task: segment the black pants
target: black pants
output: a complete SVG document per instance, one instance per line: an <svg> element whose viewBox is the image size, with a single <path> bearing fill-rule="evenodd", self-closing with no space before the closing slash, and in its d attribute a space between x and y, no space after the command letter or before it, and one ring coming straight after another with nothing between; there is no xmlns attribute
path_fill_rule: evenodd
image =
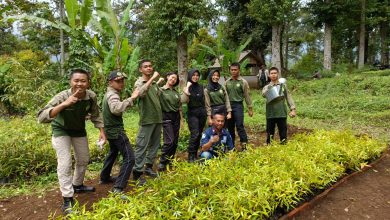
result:
<svg viewBox="0 0 390 220"><path fill-rule="evenodd" d="M123 160L118 177L114 185L114 187L123 189L127 186L128 180L132 171L132 169L135 163L135 159L134 152L131 146L128 137L122 130L119 134L117 139L108 139L110 147L110 150L104 162L104 165L100 175L101 180L109 180L111 171L119 151L123 157Z"/></svg>
<svg viewBox="0 0 390 220"><path fill-rule="evenodd" d="M268 119L267 120L266 128L267 134L267 144L271 144L270 143L273 138L275 131L275 125L277 125L279 133L280 140L282 144L286 142L287 140L287 118L270 118Z"/></svg>
<svg viewBox="0 0 390 220"><path fill-rule="evenodd" d="M180 113L178 112L163 112L163 141L164 143L162 149L162 154L160 158L160 163L165 165L169 163L174 157L178 145L178 141L180 128Z"/></svg>
<svg viewBox="0 0 390 220"><path fill-rule="evenodd" d="M231 102L231 106L232 110L231 115L231 119L227 121L227 126L230 134L232 138L233 143L235 143L235 127L237 130L238 135L240 138L240 142L243 143L247 143L248 141L247 135L244 126L244 118L243 103L241 102Z"/></svg>
<svg viewBox="0 0 390 220"><path fill-rule="evenodd" d="M206 123L207 114L205 108L206 107L200 107L196 108L189 108L187 115L188 117L187 121L190 132L190 137L188 149L188 153L191 154L197 154L197 152L199 148L202 132Z"/></svg>

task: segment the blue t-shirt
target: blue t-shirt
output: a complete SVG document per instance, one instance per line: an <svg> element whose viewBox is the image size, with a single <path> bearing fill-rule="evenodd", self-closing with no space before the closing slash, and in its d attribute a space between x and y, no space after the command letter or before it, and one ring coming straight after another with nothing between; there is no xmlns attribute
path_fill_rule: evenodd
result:
<svg viewBox="0 0 390 220"><path fill-rule="evenodd" d="M218 142L213 144L212 147L207 151L221 151L226 152L227 150L231 150L234 148L234 144L231 137L229 131L225 128L224 127L219 135L219 140ZM209 127L203 132L202 137L200 142L200 146L207 144L212 137L213 136L217 135L217 133L214 127Z"/></svg>

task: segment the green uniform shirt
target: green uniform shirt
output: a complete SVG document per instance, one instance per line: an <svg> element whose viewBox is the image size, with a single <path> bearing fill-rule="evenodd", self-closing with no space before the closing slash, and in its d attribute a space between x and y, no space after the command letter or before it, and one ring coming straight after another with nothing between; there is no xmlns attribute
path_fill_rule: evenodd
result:
<svg viewBox="0 0 390 220"><path fill-rule="evenodd" d="M210 101L210 105L212 106L217 105L221 105L225 104L225 94L223 89L222 86L219 90L215 91L209 91L206 89L208 96L209 94Z"/></svg>
<svg viewBox="0 0 390 220"><path fill-rule="evenodd" d="M104 127L105 127L105 132L107 139L117 139L120 131L124 131L124 126L123 122L122 113L128 109L129 107L133 105L133 101L130 97L122 101L120 99L120 95L119 91L118 91L113 88L109 86L105 95L102 102Z"/></svg>
<svg viewBox="0 0 390 220"><path fill-rule="evenodd" d="M139 124L141 125L145 125L158 123L162 123L162 112L159 98L160 92L158 85L154 82L148 87L145 85L147 81L144 80L141 76L135 83L135 88L138 88L139 92L140 92L139 97L139 110L140 120Z"/></svg>
<svg viewBox="0 0 390 220"><path fill-rule="evenodd" d="M163 112L175 112L179 111L180 107L180 95L175 89L171 89L165 86L164 85L161 89L160 101L161 107Z"/></svg>
<svg viewBox="0 0 390 220"><path fill-rule="evenodd" d="M284 84L282 88L282 91L284 95L284 97L285 98L272 101L266 104L266 118L286 118L288 113L287 107L286 104L286 100L290 110L295 109L295 105L293 100L289 93L286 85ZM273 84L275 83L271 82L263 88L262 93L264 97L268 90L274 86L279 85L279 83Z"/></svg>
<svg viewBox="0 0 390 220"><path fill-rule="evenodd" d="M230 78L225 82L225 86L229 97L230 102L241 102L245 100L246 103L248 108L252 108L252 103L251 99L249 95L249 85L247 81L240 76L235 80L231 78Z"/></svg>
<svg viewBox="0 0 390 220"><path fill-rule="evenodd" d="M86 136L85 124L86 116L90 113L90 119L94 124L96 128L103 128L103 123L97 102L96 95L93 91L87 90L85 97L76 103L64 109L54 118L50 118L50 111L56 106L60 104L69 98L72 94L71 89L60 92L56 95L44 108L39 111L38 116L38 122L51 122L52 128L52 132L54 137L62 136L81 137Z"/></svg>
<svg viewBox="0 0 390 220"><path fill-rule="evenodd" d="M221 87L219 90L215 91L210 91L206 88L204 91L205 97L205 103L207 114L208 115L210 116L212 112L211 111L211 107L217 105L225 105L227 112L232 112L228 94L227 93L226 89L222 86Z"/></svg>

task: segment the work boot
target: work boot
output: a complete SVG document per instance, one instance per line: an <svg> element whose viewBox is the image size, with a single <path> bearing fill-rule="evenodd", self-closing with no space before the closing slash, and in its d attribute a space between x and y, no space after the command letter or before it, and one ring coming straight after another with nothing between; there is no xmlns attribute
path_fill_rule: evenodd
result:
<svg viewBox="0 0 390 220"><path fill-rule="evenodd" d="M109 179L101 179L99 182L99 184L110 184L115 182L117 178L117 176L110 176Z"/></svg>
<svg viewBox="0 0 390 220"><path fill-rule="evenodd" d="M240 142L241 150L242 151L246 151L247 149L247 143L243 142L241 144Z"/></svg>
<svg viewBox="0 0 390 220"><path fill-rule="evenodd" d="M77 186L73 185L74 192L77 193L91 192L95 192L95 187L90 186L86 186L82 184L82 185Z"/></svg>
<svg viewBox="0 0 390 220"><path fill-rule="evenodd" d="M73 207L75 203L74 199L72 198L74 197L63 197L64 202L63 203L62 207L61 208L65 216L66 215L71 214L73 211Z"/></svg>
<svg viewBox="0 0 390 220"><path fill-rule="evenodd" d="M166 171L166 165L162 163L159 163L158 167L158 171L161 172Z"/></svg>
<svg viewBox="0 0 390 220"><path fill-rule="evenodd" d="M190 163L194 163L196 160L196 153L189 153L188 156L188 162Z"/></svg>
<svg viewBox="0 0 390 220"><path fill-rule="evenodd" d="M136 183L138 186L142 186L146 184L146 182L145 177L144 179L142 175L143 173L144 172L140 172L133 170L133 179Z"/></svg>
<svg viewBox="0 0 390 220"><path fill-rule="evenodd" d="M153 168L153 164L146 164L145 172L144 170L145 175L149 176L153 178L156 178L158 176L156 172L154 172L152 168Z"/></svg>
<svg viewBox="0 0 390 220"><path fill-rule="evenodd" d="M115 187L110 191L115 195L119 195L122 200L129 200L129 197L126 195L125 194L122 188L116 187Z"/></svg>

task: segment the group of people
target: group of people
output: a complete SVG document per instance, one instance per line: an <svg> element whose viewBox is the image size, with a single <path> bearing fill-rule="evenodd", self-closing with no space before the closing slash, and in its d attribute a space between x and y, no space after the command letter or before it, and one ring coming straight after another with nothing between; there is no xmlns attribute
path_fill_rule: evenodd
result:
<svg viewBox="0 0 390 220"><path fill-rule="evenodd" d="M70 75L70 89L61 92L54 96L45 107L38 112L38 122L51 122L52 132L52 144L57 156L57 171L61 192L64 200L62 208L65 214L71 213L75 202L73 198L74 193L89 192L95 191L95 187L83 185L84 177L89 160L89 149L84 119L89 118L99 130L99 139L102 143L108 141L110 148L105 160L100 176L100 184L113 183L112 193L122 193L128 183L131 173L133 173L133 179L137 184L142 185L146 182L144 175L158 177L153 167L160 144L161 133L163 133L163 145L161 149L161 155L157 168L158 172L165 171L174 158L178 144L180 125L182 114L182 103L188 103L187 121L190 132L188 147L188 161L192 163L198 160L207 160L234 149L236 129L240 140L240 146L242 150L246 149L248 139L244 124L244 109L243 102L246 102L249 117L253 116L252 101L250 97L248 83L240 74L240 63L234 63L230 65L230 75L223 86L219 83L221 75L219 70L212 70L208 76L208 85L204 87L199 81L201 76L199 71L195 69L188 71L188 81L181 95L176 88L179 83L178 73L172 72L166 73L166 80L154 71L151 60L140 60L139 65L139 71L141 75L135 83L134 90L129 98L121 99L121 92L125 87L126 74L116 70L110 72L107 78L108 87L102 102L102 111L99 110L96 94L88 89L90 85L90 74L84 70L78 69L73 70ZM266 107L267 125L267 144L271 141L277 124L281 142L285 142L287 138L287 114L292 117L296 115L294 103L285 84L281 85L278 81L279 70L273 66L266 75L271 81L262 88L263 97L274 86L280 85L285 98L274 102L267 103ZM124 129L123 114L126 110L134 106L138 98L139 126L134 151ZM111 171L118 154L122 155L123 159L118 176L112 176ZM72 162L71 149L72 145L74 150L75 166L72 176ZM285 104L286 100L290 110L289 114ZM204 131L206 123L210 126Z"/></svg>

